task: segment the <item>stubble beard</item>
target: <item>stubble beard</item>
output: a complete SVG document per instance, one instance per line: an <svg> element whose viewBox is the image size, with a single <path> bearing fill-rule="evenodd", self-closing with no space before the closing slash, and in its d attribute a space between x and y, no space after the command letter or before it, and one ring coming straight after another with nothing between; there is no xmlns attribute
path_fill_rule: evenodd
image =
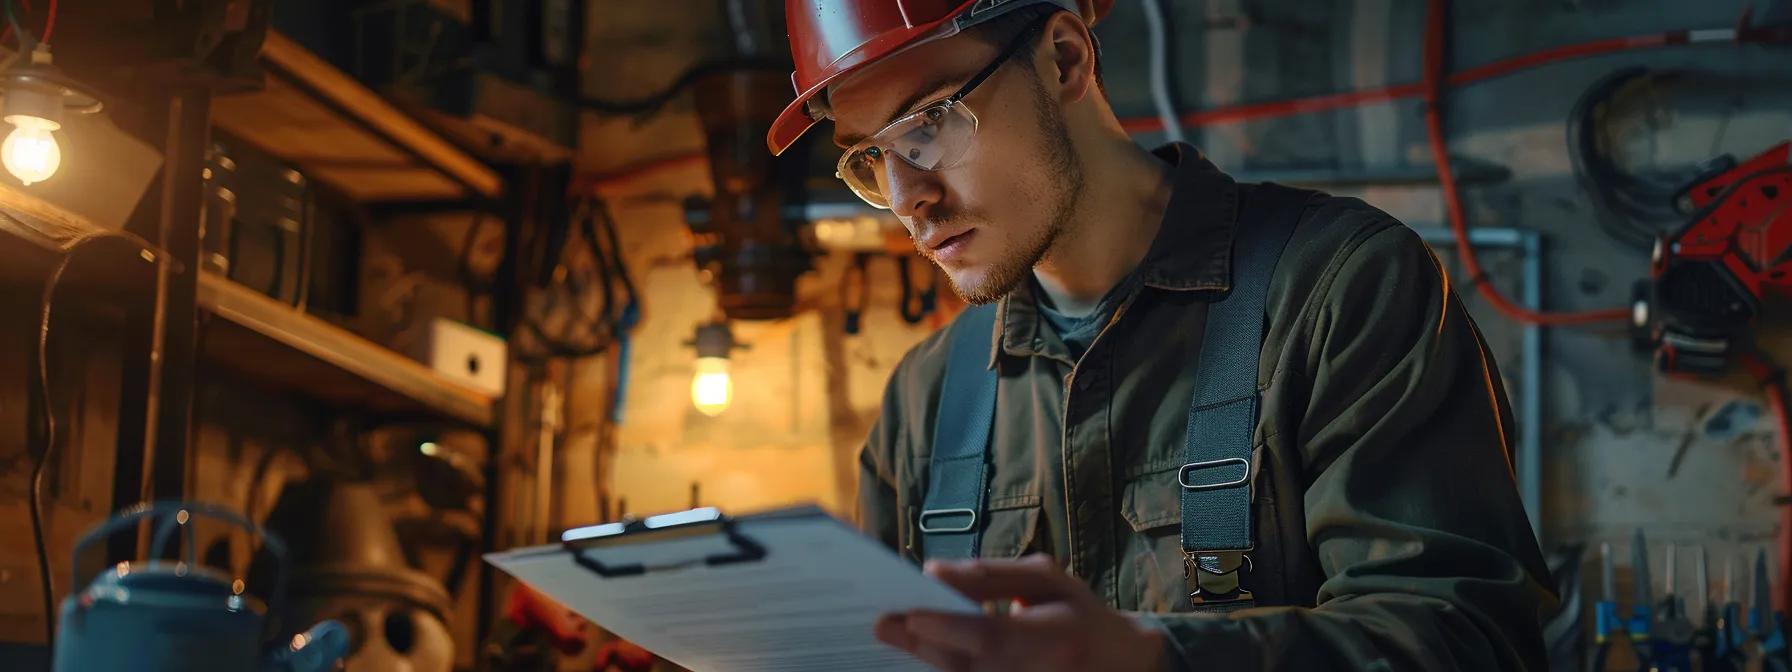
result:
<svg viewBox="0 0 1792 672"><path fill-rule="evenodd" d="M998 301L1012 292L1030 277L1033 268L1047 258L1069 231L1085 186L1084 175L1062 111L1046 92L1036 75L1030 80L1042 137L1040 149L1041 169L1049 178L1045 198L1055 197L1047 225L1037 230L1033 236L1004 251L988 266L981 279L973 284L962 284L948 273L948 283L961 300L971 305L986 305Z"/></svg>

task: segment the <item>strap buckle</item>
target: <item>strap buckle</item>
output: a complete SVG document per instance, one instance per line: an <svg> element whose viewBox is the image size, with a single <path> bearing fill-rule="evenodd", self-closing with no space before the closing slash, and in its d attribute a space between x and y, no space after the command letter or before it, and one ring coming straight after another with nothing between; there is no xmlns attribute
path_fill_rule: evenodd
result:
<svg viewBox="0 0 1792 672"><path fill-rule="evenodd" d="M1193 462L1184 465L1179 469L1178 476L1179 483L1183 489L1200 491L1233 487L1246 484L1250 480L1251 474L1251 466L1248 459L1239 457L1230 457L1218 459ZM1235 479L1217 483L1190 483L1190 473L1201 470L1211 469L1235 464L1242 467L1242 473Z"/></svg>
<svg viewBox="0 0 1792 672"><path fill-rule="evenodd" d="M976 528L977 520L977 511L971 508L949 508L947 509L924 510L918 515L917 525L922 533L957 533L968 532ZM966 521L961 525L929 526L929 520L933 518L944 518L964 515Z"/></svg>
<svg viewBox="0 0 1792 672"><path fill-rule="evenodd" d="M1185 576L1191 605L1206 605L1249 601L1254 599L1252 592L1245 588L1246 579L1253 573L1253 564L1249 555L1250 549L1199 552L1184 550Z"/></svg>

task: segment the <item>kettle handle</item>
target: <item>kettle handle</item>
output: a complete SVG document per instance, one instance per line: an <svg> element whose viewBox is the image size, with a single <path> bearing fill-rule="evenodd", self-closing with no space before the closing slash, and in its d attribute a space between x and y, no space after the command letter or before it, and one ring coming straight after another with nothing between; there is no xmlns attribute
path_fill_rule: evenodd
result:
<svg viewBox="0 0 1792 672"><path fill-rule="evenodd" d="M74 585L79 585L79 559L88 547L121 531L135 527L147 516L179 513L200 514L229 523L261 538L263 545L276 559L274 582L267 600L268 613L277 614L283 602L287 570L287 556L285 544L276 534L225 508L209 504L171 500L140 503L124 509L80 538L71 555L75 561L70 575ZM155 536L152 552L158 552L165 541L165 534L172 531L174 525L164 525ZM179 523L178 519L171 518L172 522Z"/></svg>

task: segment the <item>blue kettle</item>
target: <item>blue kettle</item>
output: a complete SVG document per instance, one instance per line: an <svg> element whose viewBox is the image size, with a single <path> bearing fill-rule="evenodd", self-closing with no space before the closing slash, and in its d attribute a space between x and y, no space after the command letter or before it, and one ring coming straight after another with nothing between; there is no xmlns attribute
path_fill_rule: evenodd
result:
<svg viewBox="0 0 1792 672"><path fill-rule="evenodd" d="M122 562L101 572L85 589L72 593L62 602L52 672L326 672L347 654L350 643L346 629L337 621L324 621L307 632L264 647L265 614L279 612L285 586L286 548L279 538L234 513L215 506L179 502L159 502L129 507L80 538L72 556L78 559L89 546L118 532L135 528L146 517L167 516L152 541L152 557L162 557L161 550L176 529L197 514L227 522L258 536L278 565L266 604L243 592L243 582L216 571L184 562ZM194 535L187 534L187 560L193 560Z"/></svg>

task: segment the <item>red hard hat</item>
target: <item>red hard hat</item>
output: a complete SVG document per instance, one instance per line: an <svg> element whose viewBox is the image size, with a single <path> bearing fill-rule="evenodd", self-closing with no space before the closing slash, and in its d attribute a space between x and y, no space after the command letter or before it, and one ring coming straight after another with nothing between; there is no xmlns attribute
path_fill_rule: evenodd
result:
<svg viewBox="0 0 1792 672"><path fill-rule="evenodd" d="M934 37L946 36L1021 7L1049 3L1080 14L1091 27L1109 12L1115 0L786 0L787 21L795 69L791 80L798 96L773 123L767 138L772 154L780 154L821 118L808 107L811 99L839 78L867 64Z"/></svg>

